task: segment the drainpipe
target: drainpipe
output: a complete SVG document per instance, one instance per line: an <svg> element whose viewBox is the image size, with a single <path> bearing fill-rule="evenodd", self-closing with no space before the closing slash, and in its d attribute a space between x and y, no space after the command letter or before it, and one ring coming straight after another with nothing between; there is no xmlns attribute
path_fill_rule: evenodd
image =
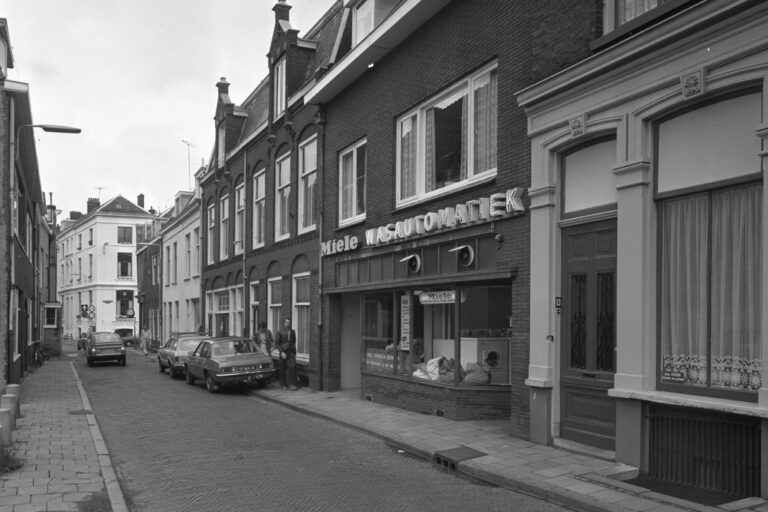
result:
<svg viewBox="0 0 768 512"><path fill-rule="evenodd" d="M324 301L323 290L323 257L318 245L318 290L320 299L318 325L318 346L317 344L318 358L317 368L318 374L318 391L322 391L324 387L323 382L323 308ZM318 161L320 164L318 167L318 196L324 199L325 151L325 117L319 107L315 117L315 123L317 127L318 155ZM324 211L322 199L318 210L318 242L322 245L324 233Z"/></svg>

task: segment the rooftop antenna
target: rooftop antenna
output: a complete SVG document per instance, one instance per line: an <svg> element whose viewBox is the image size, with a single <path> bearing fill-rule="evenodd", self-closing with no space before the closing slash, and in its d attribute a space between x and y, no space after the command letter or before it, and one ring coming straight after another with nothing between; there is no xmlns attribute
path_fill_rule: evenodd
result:
<svg viewBox="0 0 768 512"><path fill-rule="evenodd" d="M186 140L181 139L183 140L180 141L187 146L188 160L188 190L192 190L191 183L191 168L190 151L190 147L196 147L194 144Z"/></svg>
<svg viewBox="0 0 768 512"><path fill-rule="evenodd" d="M98 198L100 202L100 196L101 190L108 188L106 187L100 186L102 187L94 187L97 189L98 193Z"/></svg>

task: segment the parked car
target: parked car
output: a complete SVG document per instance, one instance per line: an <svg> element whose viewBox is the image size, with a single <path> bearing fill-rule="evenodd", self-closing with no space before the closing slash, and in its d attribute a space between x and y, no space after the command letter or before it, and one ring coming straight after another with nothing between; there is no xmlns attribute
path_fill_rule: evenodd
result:
<svg viewBox="0 0 768 512"><path fill-rule="evenodd" d="M86 350L86 356L88 365L93 366L94 362L107 361L113 360L123 366L126 364L126 349L120 336L116 333L104 332L93 332L89 334Z"/></svg>
<svg viewBox="0 0 768 512"><path fill-rule="evenodd" d="M216 337L202 339L193 352L189 352L185 367L187 384L194 384L195 380L199 379L204 381L209 392L215 393L223 386L250 383L255 383L261 386L267 385L275 372L272 358L264 352L250 338L234 337Z"/></svg>
<svg viewBox="0 0 768 512"><path fill-rule="evenodd" d="M158 364L160 372L163 373L167 367L169 371L169 375L173 378L184 373L185 369L185 365L189 352L195 349L202 339L205 339L207 336L194 333L177 333L169 339L165 345L158 350Z"/></svg>

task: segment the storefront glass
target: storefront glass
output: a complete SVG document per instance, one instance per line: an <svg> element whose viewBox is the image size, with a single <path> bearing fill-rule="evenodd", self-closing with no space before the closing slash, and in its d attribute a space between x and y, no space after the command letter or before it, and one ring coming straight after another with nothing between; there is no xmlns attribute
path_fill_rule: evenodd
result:
<svg viewBox="0 0 768 512"><path fill-rule="evenodd" d="M511 311L511 293L508 285L484 285L435 290L403 290L365 295L363 299L363 369L421 380L435 381L446 384L482 385L509 383L509 327Z"/></svg>

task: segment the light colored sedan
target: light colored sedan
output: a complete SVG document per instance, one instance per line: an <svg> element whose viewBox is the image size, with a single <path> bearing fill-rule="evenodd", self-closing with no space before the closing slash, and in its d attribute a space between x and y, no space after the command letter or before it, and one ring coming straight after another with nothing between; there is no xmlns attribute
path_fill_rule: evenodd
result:
<svg viewBox="0 0 768 512"><path fill-rule="evenodd" d="M268 384L275 371L272 358L267 354L250 339L238 337L217 337L202 339L194 351L189 352L186 364L186 380L188 384L194 384L195 380L203 380L209 392L214 393L218 391L221 386L251 383L256 383L261 386Z"/></svg>
<svg viewBox="0 0 768 512"><path fill-rule="evenodd" d="M185 365L189 352L195 349L202 339L208 338L206 335L194 334L180 334L172 337L158 352L158 362L159 370L162 374L167 367L171 378L183 375L185 370Z"/></svg>

